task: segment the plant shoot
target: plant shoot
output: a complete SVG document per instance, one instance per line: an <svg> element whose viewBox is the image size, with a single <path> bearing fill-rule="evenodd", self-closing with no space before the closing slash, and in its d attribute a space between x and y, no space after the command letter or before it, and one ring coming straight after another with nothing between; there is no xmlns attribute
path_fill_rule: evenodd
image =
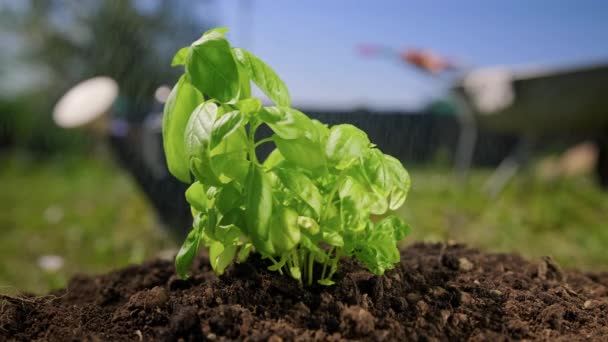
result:
<svg viewBox="0 0 608 342"><path fill-rule="evenodd" d="M233 261L244 262L254 250L272 263L268 269L292 276L302 284L311 285L315 281L323 285L331 285L341 257L355 257L374 273L380 275L400 261L397 243L409 233L410 227L393 212L404 204L410 185L410 178L400 161L383 153L370 142L366 133L352 125L342 124L330 127L290 107L290 94L285 84L267 64L245 49L232 47L225 37L226 28L209 30L190 46L179 49L172 62L172 66L183 66L185 71L173 89L165 105L163 121L163 142L169 170L178 179L191 185L185 195L193 214L193 226L176 257L176 271L185 278L201 244L208 248L212 268L220 276ZM250 95L252 81L275 105L263 106L261 100ZM257 158L256 147L274 143L274 151L264 160ZM256 129L265 124L273 131L272 137L256 140Z"/></svg>

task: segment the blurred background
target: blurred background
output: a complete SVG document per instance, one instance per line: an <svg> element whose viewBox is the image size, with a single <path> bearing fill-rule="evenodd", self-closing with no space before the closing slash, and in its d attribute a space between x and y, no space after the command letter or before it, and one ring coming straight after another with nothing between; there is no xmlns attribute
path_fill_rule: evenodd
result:
<svg viewBox="0 0 608 342"><path fill-rule="evenodd" d="M185 188L166 173L159 127L165 98L182 70L169 67L173 53L211 27L228 26L232 45L248 48L273 67L290 88L294 107L327 123L353 123L364 129L381 149L399 158L412 174L413 187L401 213L415 230L404 243L419 241L455 241L492 251L520 253L532 259L549 254L563 266L588 271L608 271L608 99L605 86L608 82L608 4L597 1L516 1L502 2L466 1L452 2L352 1L176 0L0 0L0 293L31 291L39 293L63 286L69 277L77 272L98 273L157 256L172 256L190 222L183 195ZM57 102L75 86L80 97L74 113L100 114L89 120L54 122L53 113ZM77 84L97 76L108 76L117 89L96 85L86 91ZM112 93L109 107L101 110L99 97Z"/></svg>

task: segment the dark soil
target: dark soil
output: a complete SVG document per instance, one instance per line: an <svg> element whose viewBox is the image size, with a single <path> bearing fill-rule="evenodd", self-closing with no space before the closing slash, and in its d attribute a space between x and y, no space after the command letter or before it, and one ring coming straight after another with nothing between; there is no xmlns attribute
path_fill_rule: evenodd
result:
<svg viewBox="0 0 608 342"><path fill-rule="evenodd" d="M583 274L576 272L564 272L549 258L530 263L515 255L487 254L460 246L416 244L403 251L401 264L382 277L373 276L358 265L350 262L343 263L335 286L300 289L295 281L266 270L264 261L253 258L248 264L236 265L219 279L211 272L204 257L197 261L193 278L186 281L176 278L171 261L153 261L96 277L78 276L73 278L66 289L44 297L0 298L0 340L36 340L135 341L262 340L278 341L285 340L488 340L499 341L517 339L550 340L608 340L608 274Z"/></svg>

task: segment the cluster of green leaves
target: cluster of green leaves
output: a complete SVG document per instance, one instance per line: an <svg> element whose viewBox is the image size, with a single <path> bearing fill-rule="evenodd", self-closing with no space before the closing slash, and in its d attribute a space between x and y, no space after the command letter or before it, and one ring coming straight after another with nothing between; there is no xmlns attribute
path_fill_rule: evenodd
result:
<svg viewBox="0 0 608 342"><path fill-rule="evenodd" d="M345 124L329 127L290 107L290 97L287 87L274 71L256 56L244 49L231 47L225 37L226 29L221 28L208 31L190 46L182 48L174 57L172 65L184 65L185 72L173 89L165 106L163 124L164 147L170 172L181 181L192 183L186 194L194 219L193 227L176 258L176 269L180 276L185 277L201 243L208 247L211 266L219 275L235 260L244 262L253 250L272 262L270 269L290 275L302 283L311 284L315 278L320 284L330 285L341 257L354 256L376 274L381 274L400 260L397 244L409 231L409 226L392 212L404 204L410 185L409 175L397 159L384 154L371 143L365 133L354 126ZM261 89L275 105L265 107L259 99L251 97L251 81ZM256 147L264 143L274 143L275 148L265 161L257 160ZM255 132L262 125L268 125L273 133L271 137L255 141Z"/></svg>

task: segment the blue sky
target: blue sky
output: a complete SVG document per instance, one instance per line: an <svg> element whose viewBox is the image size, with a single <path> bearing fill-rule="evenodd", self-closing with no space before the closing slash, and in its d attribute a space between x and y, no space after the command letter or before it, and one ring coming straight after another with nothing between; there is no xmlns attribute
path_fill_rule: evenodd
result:
<svg viewBox="0 0 608 342"><path fill-rule="evenodd" d="M244 17L239 14L239 2L235 0L217 1L216 8L220 25L232 28L229 36L235 44L248 48L265 60L280 74L289 87L295 106L345 108L361 107L411 109L422 105L448 83L448 79L433 79L403 65L396 60L363 58L355 53L355 46L361 43L375 43L398 48L416 47L429 49L455 58L473 66L505 65L535 65L564 66L589 62L608 61L608 1L515 0L505 1L362 1L330 0L296 1L250 0L252 10ZM246 25L251 28L243 34Z"/></svg>

